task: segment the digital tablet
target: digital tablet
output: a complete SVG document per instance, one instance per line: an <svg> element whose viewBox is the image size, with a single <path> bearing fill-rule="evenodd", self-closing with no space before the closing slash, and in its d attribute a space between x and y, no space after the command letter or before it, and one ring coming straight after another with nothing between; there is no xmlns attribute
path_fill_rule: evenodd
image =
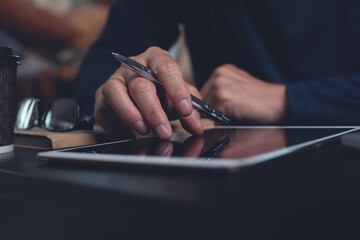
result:
<svg viewBox="0 0 360 240"><path fill-rule="evenodd" d="M250 127L241 126L237 127L216 127L205 130L203 136L195 136L185 132L174 133L172 138L168 141L160 140L156 137L117 141L95 145L43 152L36 155L40 161L62 163L78 163L117 164L159 166L163 167L190 168L234 171L261 163L306 149L320 147L328 142L337 140L339 136L359 130L355 127Z"/></svg>

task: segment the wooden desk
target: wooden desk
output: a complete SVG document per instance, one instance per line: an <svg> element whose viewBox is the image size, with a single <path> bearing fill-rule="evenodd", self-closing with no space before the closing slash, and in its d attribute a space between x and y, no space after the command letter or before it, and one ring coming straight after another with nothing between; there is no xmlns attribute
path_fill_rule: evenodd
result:
<svg viewBox="0 0 360 240"><path fill-rule="evenodd" d="M344 239L359 237L360 209L360 150L343 146L337 142L320 149L309 151L242 171L234 175L222 175L204 172L121 167L114 168L49 166L40 164L35 158L37 150L16 148L13 155L0 156L0 239L136 239L142 238L151 239L162 237L169 239L206 239L210 238L219 239L307 239L311 238L318 239Z"/></svg>

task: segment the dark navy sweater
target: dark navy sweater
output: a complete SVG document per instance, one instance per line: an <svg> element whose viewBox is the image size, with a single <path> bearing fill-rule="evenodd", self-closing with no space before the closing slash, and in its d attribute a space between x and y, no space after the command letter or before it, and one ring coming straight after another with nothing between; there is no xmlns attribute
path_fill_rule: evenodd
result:
<svg viewBox="0 0 360 240"><path fill-rule="evenodd" d="M138 55L151 46L158 46L166 50L173 44L178 36L178 23L184 23L197 86L200 88L209 77L215 68L225 63L230 63L265 81L286 84L290 108L291 124L336 125L360 125L360 0L224 0L218 1L184 0L180 1L148 0L119 0L113 6L107 23L100 37L90 50L84 60L77 79L77 96L86 113L92 113L93 109L95 91L119 66L109 52L114 51L127 56Z"/></svg>

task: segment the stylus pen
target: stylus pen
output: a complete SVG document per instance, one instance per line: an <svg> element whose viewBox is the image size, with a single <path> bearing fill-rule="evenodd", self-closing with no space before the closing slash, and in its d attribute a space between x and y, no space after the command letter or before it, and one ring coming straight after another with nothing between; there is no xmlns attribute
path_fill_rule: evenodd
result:
<svg viewBox="0 0 360 240"><path fill-rule="evenodd" d="M140 76L150 80L151 81L157 86L163 89L164 88L162 84L158 79L155 73L150 69L133 60L126 57L122 55L112 52L113 57L120 62L123 63L131 69ZM230 119L228 118L221 112L212 107L196 97L192 95L191 94L192 105L199 110L206 114L210 117L214 119L222 122L226 124L230 124Z"/></svg>

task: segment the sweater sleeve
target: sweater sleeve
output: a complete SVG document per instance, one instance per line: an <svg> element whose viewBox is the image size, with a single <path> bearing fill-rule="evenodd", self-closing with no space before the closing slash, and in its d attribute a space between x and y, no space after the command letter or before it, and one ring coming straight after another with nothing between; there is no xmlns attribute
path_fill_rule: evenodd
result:
<svg viewBox="0 0 360 240"><path fill-rule="evenodd" d="M137 0L118 0L112 7L106 24L100 36L87 53L83 61L76 80L76 95L79 101L83 114L92 115L95 100L94 96L96 91L114 72L120 65L112 56L110 52L116 52L126 56L132 56L137 55L145 51L149 46L158 46L166 50L175 42L178 35L178 26L179 20L175 12L170 10L175 8L171 5L171 1L163 1L159 0L155 1Z"/></svg>
<svg viewBox="0 0 360 240"><path fill-rule="evenodd" d="M360 76L339 76L336 77L297 82L287 84L287 96L289 101L291 118L291 124L304 125L360 125Z"/></svg>

